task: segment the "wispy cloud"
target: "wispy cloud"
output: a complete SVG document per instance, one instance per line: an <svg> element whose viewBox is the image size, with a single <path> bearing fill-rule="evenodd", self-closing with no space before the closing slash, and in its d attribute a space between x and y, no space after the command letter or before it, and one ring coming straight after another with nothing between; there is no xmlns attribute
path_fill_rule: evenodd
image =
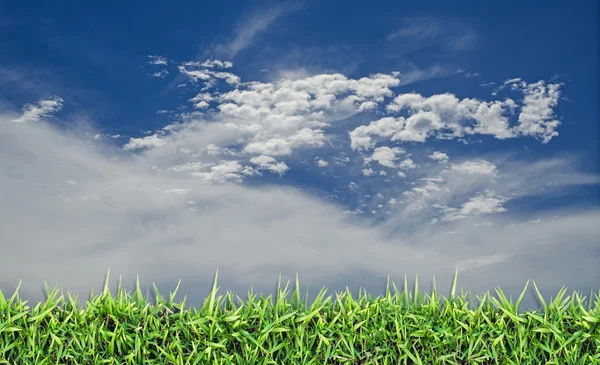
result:
<svg viewBox="0 0 600 365"><path fill-rule="evenodd" d="M268 29L275 21L281 17L289 14L302 8L302 2L294 2L280 4L276 6L256 11L249 15L244 17L246 20L238 25L233 39L227 43L216 47L216 51L219 58L232 59L241 51L248 47L254 42L258 35Z"/></svg>
<svg viewBox="0 0 600 365"><path fill-rule="evenodd" d="M151 77L156 78L164 78L170 73L166 70L165 69L158 71L151 74Z"/></svg>
<svg viewBox="0 0 600 365"><path fill-rule="evenodd" d="M439 46L451 51L461 51L471 49L476 45L477 39L477 34L475 30L465 23L460 21L445 19L440 19L430 16L407 18L402 20L402 26L394 32L390 33L387 37L388 42L398 42L402 46L412 51L423 48L433 46Z"/></svg>
<svg viewBox="0 0 600 365"><path fill-rule="evenodd" d="M406 85L411 84L417 82L435 78L443 77L458 73L457 71L446 68L439 65L434 65L427 68L423 68L413 67L409 72L400 72L400 85Z"/></svg>
<svg viewBox="0 0 600 365"><path fill-rule="evenodd" d="M152 65L168 65L168 61L165 56L164 58L163 56L148 55L149 60L148 63Z"/></svg>
<svg viewBox="0 0 600 365"><path fill-rule="evenodd" d="M231 67L231 62L239 52L251 46L256 40L260 34L264 32L280 18L291 13L302 9L304 5L304 1L295 1L293 2L285 2L271 7L263 8L246 14L241 18L246 19L238 23L231 38L228 42L219 43L203 50L196 56L196 64L201 65L197 61L202 60L204 61L202 65L209 68L218 67ZM178 74L166 87L165 91L178 87L185 78L183 74ZM220 65L216 64L211 59L223 59Z"/></svg>
<svg viewBox="0 0 600 365"><path fill-rule="evenodd" d="M442 19L431 16L420 16L402 19L398 28L386 36L387 48L384 57L399 61L398 68L403 76L400 84L405 85L419 81L452 75L463 71L457 68L457 62L460 62L464 52L476 48L478 39L477 32L470 26L463 21L450 19ZM419 52L435 53L435 62L428 61L431 57L423 58L419 56ZM407 66L410 71L403 71Z"/></svg>

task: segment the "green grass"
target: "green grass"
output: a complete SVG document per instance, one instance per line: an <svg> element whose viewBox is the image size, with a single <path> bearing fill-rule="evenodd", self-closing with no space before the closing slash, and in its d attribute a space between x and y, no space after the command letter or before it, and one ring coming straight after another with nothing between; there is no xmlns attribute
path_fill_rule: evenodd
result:
<svg viewBox="0 0 600 365"><path fill-rule="evenodd" d="M152 305L142 296L138 279L134 296L123 291L120 281L116 298L108 290L109 270L102 294L90 299L85 308L79 308L77 298L68 293L68 302L56 289L49 292L48 299L31 310L19 299L18 290L7 301L0 290L0 364L300 364L600 364L600 292L593 303L591 294L586 309L578 292L564 298L566 291L563 286L555 299L547 305L533 282L545 312L531 311L518 314L517 310L529 284L513 305L497 288L497 299L485 293L476 308L470 309L465 295L456 296L456 274L449 298L437 298L435 283L431 296L423 297L418 289L418 276L415 283L414 294L405 289L400 293L395 285L393 296L388 283L385 296L374 298L364 293L355 300L349 290L326 298L324 288L310 306L300 298L298 279L291 300L287 300L289 283L282 291L280 279L274 304L271 296L258 298L250 291L246 302L231 293L218 297L217 272L211 293L200 309L185 310L185 303L174 303L175 291L166 302L156 288L156 305Z"/></svg>

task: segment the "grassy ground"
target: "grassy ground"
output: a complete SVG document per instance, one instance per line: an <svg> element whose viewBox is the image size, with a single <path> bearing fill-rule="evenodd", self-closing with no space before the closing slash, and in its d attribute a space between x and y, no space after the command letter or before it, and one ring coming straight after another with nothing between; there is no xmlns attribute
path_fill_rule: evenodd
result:
<svg viewBox="0 0 600 365"><path fill-rule="evenodd" d="M364 293L355 300L349 291L325 298L324 288L311 305L301 299L297 280L292 299L288 302L288 285L282 290L279 284L276 300L249 292L247 302L231 293L217 297L217 272L211 293L200 309L185 310L185 303L173 303L177 288L167 301L156 290L156 305L152 305L142 295L138 283L132 297L119 286L116 298L108 291L108 274L103 292L90 300L85 308L78 308L76 297L57 297L57 289L50 291L48 299L31 310L18 296L18 289L8 301L0 290L0 364L300 364L600 364L600 292L594 301L589 296L587 308L582 297L576 292L565 298L565 288L547 305L534 284L535 289L544 307L544 312L528 311L519 315L516 310L528 286L513 305L498 289L496 298L487 293L478 299L477 308L470 308L465 295L455 296L456 276L449 298L437 298L435 283L432 295L425 298L419 293L417 277L414 293L399 290L393 285L394 295L387 284L386 296L374 298Z"/></svg>

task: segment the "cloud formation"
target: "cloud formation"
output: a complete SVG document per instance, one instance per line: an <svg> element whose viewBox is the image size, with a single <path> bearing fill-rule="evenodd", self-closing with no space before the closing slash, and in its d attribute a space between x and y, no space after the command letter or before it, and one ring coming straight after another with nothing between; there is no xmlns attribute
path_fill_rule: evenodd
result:
<svg viewBox="0 0 600 365"><path fill-rule="evenodd" d="M133 138L122 148L134 152L144 149L161 149L154 152L159 155L168 150L193 151L182 156L188 159L182 163L193 164L202 152L198 147L204 143L212 145L211 159L188 170L188 174L204 181L241 181L248 177L263 175L260 170L282 175L289 171L289 166L278 158L292 158L301 151L326 148L332 143L327 131L335 129L337 123L359 114L370 116L388 114L366 124L357 126L348 133L352 150L366 151L376 148L377 144L424 142L430 139L447 140L463 140L472 135L489 135L501 140L522 137L534 137L546 143L558 135L557 129L560 124L555 118L553 110L560 96L560 84L515 82L511 88L512 98L488 101L471 98L458 99L455 95L447 93L424 96L416 93L394 94L394 89L402 83L403 75L395 71L388 75L380 73L354 79L341 74L291 75L269 82L244 81L233 72L223 70L233 68L232 62L209 59L204 61L183 62L178 66L179 72L190 80L199 93L189 100L197 111L182 116L182 121L169 125L152 135ZM375 161L385 168L414 169L419 165L408 156L396 165L392 162L400 147L381 146L372 155L362 158L367 163ZM251 159L272 157L273 164L263 165L252 163ZM360 169L364 176L376 176L373 166ZM377 175L386 177L389 171L379 170ZM405 176L405 172L397 171L398 176ZM174 166L157 166L169 169Z"/></svg>
<svg viewBox="0 0 600 365"><path fill-rule="evenodd" d="M21 294L32 301L42 299L39 287L44 281L78 293L83 300L92 285L100 283L108 267L130 281L139 273L143 286L154 280L162 291L172 290L181 277L190 303L198 306L208 291L215 271L219 266L220 286L242 295L252 284L257 291L272 292L278 273L287 281L299 272L302 285L310 285L311 299L324 284L334 291L363 286L376 295L382 292L388 273L398 285L405 274L429 281L434 274L440 286L449 285L454 269L460 268L459 286L479 292L499 286L509 295L518 295L528 279L536 280L545 296L554 295L562 285L589 292L600 280L594 265L598 258L597 243L599 210L571 208L537 212L534 230L527 213L509 208L510 202L599 183L599 177L579 171L571 156L526 162L504 154L467 158L438 151L420 153L395 145L375 147L374 136L398 143L423 142L432 136L451 139L474 133L490 134L499 139L533 135L544 142L554 131L552 110L559 86L542 83L517 85L524 101L459 99L452 95L393 94L400 81L394 74L377 74L355 79L339 74L324 74L266 82L245 82L222 70L232 66L214 61L182 65L180 71L196 83L199 93L188 102L201 112L149 135L118 145L116 139L90 138L76 131L58 130L50 120L63 104L58 97L26 106L19 118L0 112L0 156L12 156L0 160L0 194L4 197L0 217L2 252L9 253L0 269L2 291L24 279ZM335 168L348 170L341 183L357 196L370 196L352 209L368 212L385 210L387 218L380 223L347 214L348 208L286 185L245 185L244 180L268 173L283 176L300 163L294 153L327 147L328 157L314 159L320 174ZM353 129L341 152L332 151L327 129L357 113L392 114ZM389 179L389 186L379 185L372 196L364 190L374 178ZM538 307L531 296L522 307ZM575 261L582 271L575 273L568 267Z"/></svg>
<svg viewBox="0 0 600 365"><path fill-rule="evenodd" d="M467 50L473 48L477 42L477 34L474 29L463 22L450 19L441 19L431 16L416 17L406 18L401 21L401 27L387 36L387 42L399 43L409 51L413 51L422 48L434 46L439 46L455 52Z"/></svg>
<svg viewBox="0 0 600 365"><path fill-rule="evenodd" d="M216 51L219 56L229 59L233 59L241 51L249 47L260 33L264 32L270 26L279 18L302 8L302 2L288 2L257 11L251 14L247 14L244 21L237 26L236 34L232 40L226 44L217 46Z"/></svg>
<svg viewBox="0 0 600 365"><path fill-rule="evenodd" d="M489 102L471 98L458 99L455 95L449 93L434 95L427 97L414 93L401 94L386 106L386 110L392 115L373 121L368 126L360 126L351 132L352 148L370 149L374 144L372 136L388 138L392 141L417 142L424 142L431 137L438 139L456 139L475 134L490 135L498 139L505 139L523 136L532 136L546 143L559 134L555 129L561 124L554 118L553 109L558 103L560 84L545 84L543 80L532 84L522 82L512 89L522 91L524 97L521 105L510 98L500 101ZM520 109L516 125L511 125L511 117ZM401 112L406 112L408 117L398 116Z"/></svg>
<svg viewBox="0 0 600 365"><path fill-rule="evenodd" d="M63 99L55 96L49 99L40 100L38 103L28 104L23 107L23 111L21 115L14 119L10 119L9 122L16 123L36 122L41 119L51 117L55 113L61 110L63 106Z"/></svg>

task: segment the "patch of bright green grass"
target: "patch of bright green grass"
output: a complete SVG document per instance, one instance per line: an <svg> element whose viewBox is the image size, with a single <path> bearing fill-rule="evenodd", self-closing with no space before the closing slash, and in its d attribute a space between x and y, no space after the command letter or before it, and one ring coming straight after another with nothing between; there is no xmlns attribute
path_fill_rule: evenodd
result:
<svg viewBox="0 0 600 365"><path fill-rule="evenodd" d="M596 297L593 309L591 293L586 309L578 293L563 298L566 292L563 286L555 299L547 305L533 282L545 312L531 311L519 315L517 310L528 285L513 305L497 288L498 299L486 294L478 298L480 304L474 309L469 309L465 295L456 298L456 274L449 298L437 298L435 285L431 296L424 298L418 291L418 276L413 294L408 291L406 282L402 293L393 285L395 293L391 294L388 281L384 298L361 295L355 300L349 290L326 298L324 288L311 305L300 299L298 277L291 301L287 301L288 285L282 290L279 284L274 305L271 296L258 298L250 291L246 302L229 292L217 297L217 272L211 293L200 309L185 310L185 303L173 303L179 284L166 302L155 287L156 305L152 305L142 296L138 279L134 296L124 293L120 281L116 298L108 290L109 270L102 294L92 297L85 308L78 308L77 297L57 298L57 289L49 291L48 299L31 310L18 298L18 288L7 301L0 290L0 364L303 364L458 364L600 364L600 292Z"/></svg>

